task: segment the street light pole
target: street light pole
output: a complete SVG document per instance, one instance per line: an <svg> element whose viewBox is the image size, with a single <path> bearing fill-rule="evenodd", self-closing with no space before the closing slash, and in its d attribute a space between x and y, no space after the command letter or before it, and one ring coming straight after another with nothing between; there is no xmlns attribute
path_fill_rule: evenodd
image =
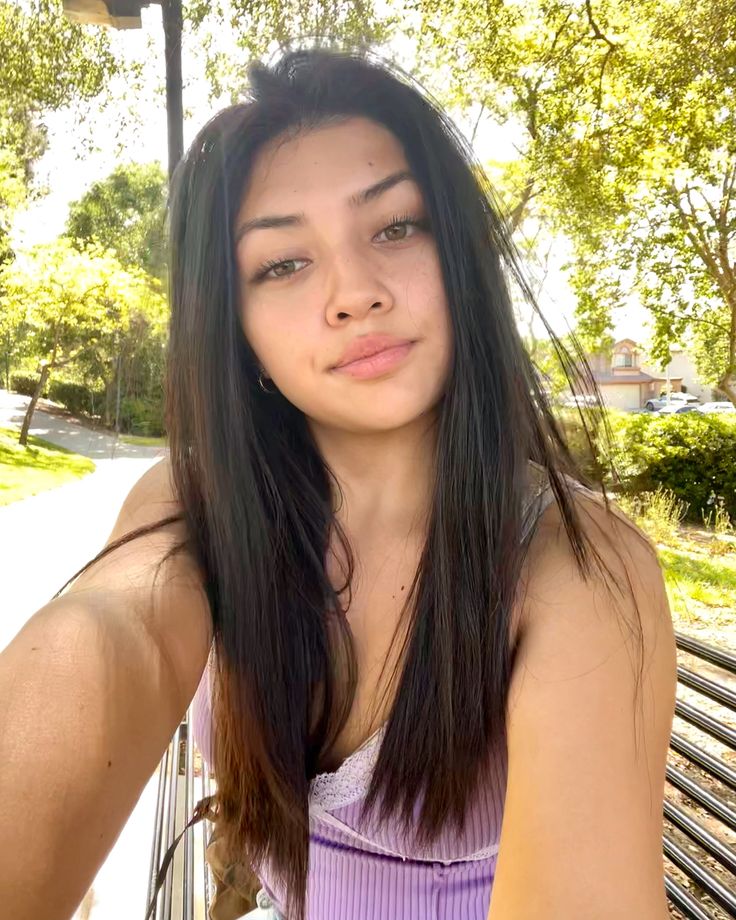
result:
<svg viewBox="0 0 736 920"><path fill-rule="evenodd" d="M141 8L158 2L161 6L165 43L166 89L168 157L168 173L170 182L176 167L183 154L182 54L182 0L62 0L63 10L66 17L75 23L105 25L120 29L141 28Z"/></svg>
<svg viewBox="0 0 736 920"><path fill-rule="evenodd" d="M183 111L182 88L182 11L181 0L161 0L163 26L165 39L166 83L167 128L168 132L168 165L169 183L171 183L174 171L183 154Z"/></svg>

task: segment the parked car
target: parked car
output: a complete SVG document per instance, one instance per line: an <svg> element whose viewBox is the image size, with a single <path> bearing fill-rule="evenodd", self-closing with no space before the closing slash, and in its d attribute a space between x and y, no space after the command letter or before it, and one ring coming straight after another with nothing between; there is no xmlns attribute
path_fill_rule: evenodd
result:
<svg viewBox="0 0 736 920"><path fill-rule="evenodd" d="M588 408L596 406L597 402L596 397L591 394L580 394L576 395L568 395L560 400L560 406L567 408Z"/></svg>
<svg viewBox="0 0 736 920"><path fill-rule="evenodd" d="M698 411L705 414L736 414L736 406L732 403L728 401L716 401L712 402L708 402L696 407Z"/></svg>
<svg viewBox="0 0 736 920"><path fill-rule="evenodd" d="M662 415L680 414L698 411L698 406L692 404L684 403L680 401L677 401L668 405L663 405L660 409L656 410L655 414Z"/></svg>
<svg viewBox="0 0 736 920"><path fill-rule="evenodd" d="M650 411L656 411L668 405L675 404L679 406L686 405L697 405L699 401L697 397L692 394L677 391L670 394L669 399L665 396L649 399L645 404L645 408Z"/></svg>

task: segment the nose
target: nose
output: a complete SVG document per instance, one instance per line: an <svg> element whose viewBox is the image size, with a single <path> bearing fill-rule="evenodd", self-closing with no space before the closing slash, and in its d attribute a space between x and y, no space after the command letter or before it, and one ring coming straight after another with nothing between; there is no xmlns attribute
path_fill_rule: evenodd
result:
<svg viewBox="0 0 736 920"><path fill-rule="evenodd" d="M341 326L352 320L362 319L371 312L381 314L389 312L394 306L393 296L371 260L363 255L352 252L334 257L330 271L329 291L325 306L325 315L327 323L332 326Z"/></svg>

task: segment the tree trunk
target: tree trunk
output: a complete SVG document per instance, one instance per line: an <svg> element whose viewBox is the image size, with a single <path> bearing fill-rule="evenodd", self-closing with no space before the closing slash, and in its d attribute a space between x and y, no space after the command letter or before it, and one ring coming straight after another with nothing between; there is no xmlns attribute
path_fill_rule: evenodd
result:
<svg viewBox="0 0 736 920"><path fill-rule="evenodd" d="M733 285L730 290L728 300L731 311L731 323L729 333L729 345L726 371L717 385L720 390L725 393L734 405L736 405L736 289L736 285Z"/></svg>
<svg viewBox="0 0 736 920"><path fill-rule="evenodd" d="M43 391L47 382L51 369L48 364L44 364L42 368L40 377L34 393L28 406L26 414L23 423L19 440L20 446L26 446L30 426L37 402Z"/></svg>

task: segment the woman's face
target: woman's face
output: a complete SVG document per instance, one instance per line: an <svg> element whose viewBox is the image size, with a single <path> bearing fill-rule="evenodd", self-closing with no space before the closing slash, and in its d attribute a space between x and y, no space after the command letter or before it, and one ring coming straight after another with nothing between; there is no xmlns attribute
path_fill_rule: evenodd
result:
<svg viewBox="0 0 736 920"><path fill-rule="evenodd" d="M418 183L412 178L401 145L391 132L368 119L355 117L336 125L321 127L264 148L257 159L235 225L242 326L269 382L316 424L354 432L383 431L403 426L435 408L444 390L452 354L451 327L436 247Z"/></svg>

